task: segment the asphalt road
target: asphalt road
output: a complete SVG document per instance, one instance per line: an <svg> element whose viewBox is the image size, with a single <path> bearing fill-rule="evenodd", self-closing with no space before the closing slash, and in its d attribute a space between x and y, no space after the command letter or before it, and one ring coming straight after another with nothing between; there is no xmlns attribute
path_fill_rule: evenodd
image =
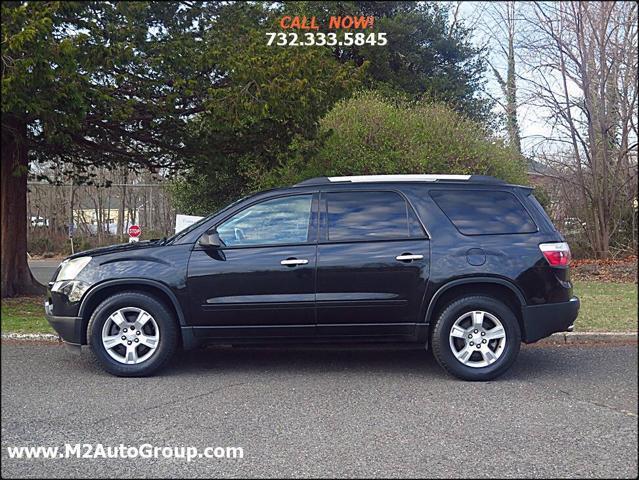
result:
<svg viewBox="0 0 639 480"><path fill-rule="evenodd" d="M38 282L46 286L51 279L56 269L62 260L59 259L44 259L40 260L29 260L28 264L32 273Z"/></svg>
<svg viewBox="0 0 639 480"><path fill-rule="evenodd" d="M445 375L430 355L420 351L378 349L209 349L181 354L160 376L141 379L114 378L101 371L84 356L71 356L60 345L2 344L2 478L11 477L241 477L340 476L393 477L481 477L504 476L559 477L637 477L637 346L588 346L524 347L514 368L499 380L485 383L464 383ZM100 443L106 446L151 444L155 446L238 446L244 449L244 459L197 459L189 463L176 459L95 459L9 460L7 446L61 446L67 443Z"/></svg>

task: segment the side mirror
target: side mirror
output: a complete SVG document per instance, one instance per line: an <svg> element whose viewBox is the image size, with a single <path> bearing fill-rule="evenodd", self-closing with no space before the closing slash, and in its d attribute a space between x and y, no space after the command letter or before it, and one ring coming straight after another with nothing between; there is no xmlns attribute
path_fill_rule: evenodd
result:
<svg viewBox="0 0 639 480"><path fill-rule="evenodd" d="M220 248L223 244L222 240L221 240L217 231L213 230L205 233L200 238L198 242L200 246L212 248Z"/></svg>

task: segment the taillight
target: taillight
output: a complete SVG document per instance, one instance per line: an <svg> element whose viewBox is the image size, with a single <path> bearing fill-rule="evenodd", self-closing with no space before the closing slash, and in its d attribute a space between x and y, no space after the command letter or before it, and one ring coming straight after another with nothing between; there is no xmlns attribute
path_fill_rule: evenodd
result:
<svg viewBox="0 0 639 480"><path fill-rule="evenodd" d="M545 243L538 245L541 251L548 262L552 266L568 266L571 257L570 248L566 242L558 242L554 243Z"/></svg>

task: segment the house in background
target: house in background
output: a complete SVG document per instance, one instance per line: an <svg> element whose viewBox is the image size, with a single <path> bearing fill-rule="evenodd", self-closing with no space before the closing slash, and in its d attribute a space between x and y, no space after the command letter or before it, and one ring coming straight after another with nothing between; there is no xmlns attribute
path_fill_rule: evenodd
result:
<svg viewBox="0 0 639 480"><path fill-rule="evenodd" d="M81 208L73 210L74 226L75 229L85 229L87 233L93 235L97 234L100 222L102 225L102 231L113 235L117 234L117 230L120 214L120 210L116 208L96 210L95 208ZM126 232L129 226L139 223L139 208L133 210L129 209L125 210L125 215L123 223L123 232ZM101 219L97 218L101 215Z"/></svg>

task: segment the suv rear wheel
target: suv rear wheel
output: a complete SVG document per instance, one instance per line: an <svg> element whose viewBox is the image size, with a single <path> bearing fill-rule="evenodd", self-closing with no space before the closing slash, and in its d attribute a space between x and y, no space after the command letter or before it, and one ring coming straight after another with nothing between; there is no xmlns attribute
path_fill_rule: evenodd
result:
<svg viewBox="0 0 639 480"><path fill-rule="evenodd" d="M454 376L467 380L490 380L504 373L514 362L520 349L521 335L517 318L509 307L497 299L486 296L470 296L460 298L448 305L437 318L433 331L431 341L434 356L440 365Z"/></svg>
<svg viewBox="0 0 639 480"><path fill-rule="evenodd" d="M87 338L93 354L98 363L107 371L118 376L145 376L153 373L164 365L174 354L178 341L178 328L175 320L169 310L153 296L139 292L122 292L106 299L93 312L88 325Z"/></svg>

